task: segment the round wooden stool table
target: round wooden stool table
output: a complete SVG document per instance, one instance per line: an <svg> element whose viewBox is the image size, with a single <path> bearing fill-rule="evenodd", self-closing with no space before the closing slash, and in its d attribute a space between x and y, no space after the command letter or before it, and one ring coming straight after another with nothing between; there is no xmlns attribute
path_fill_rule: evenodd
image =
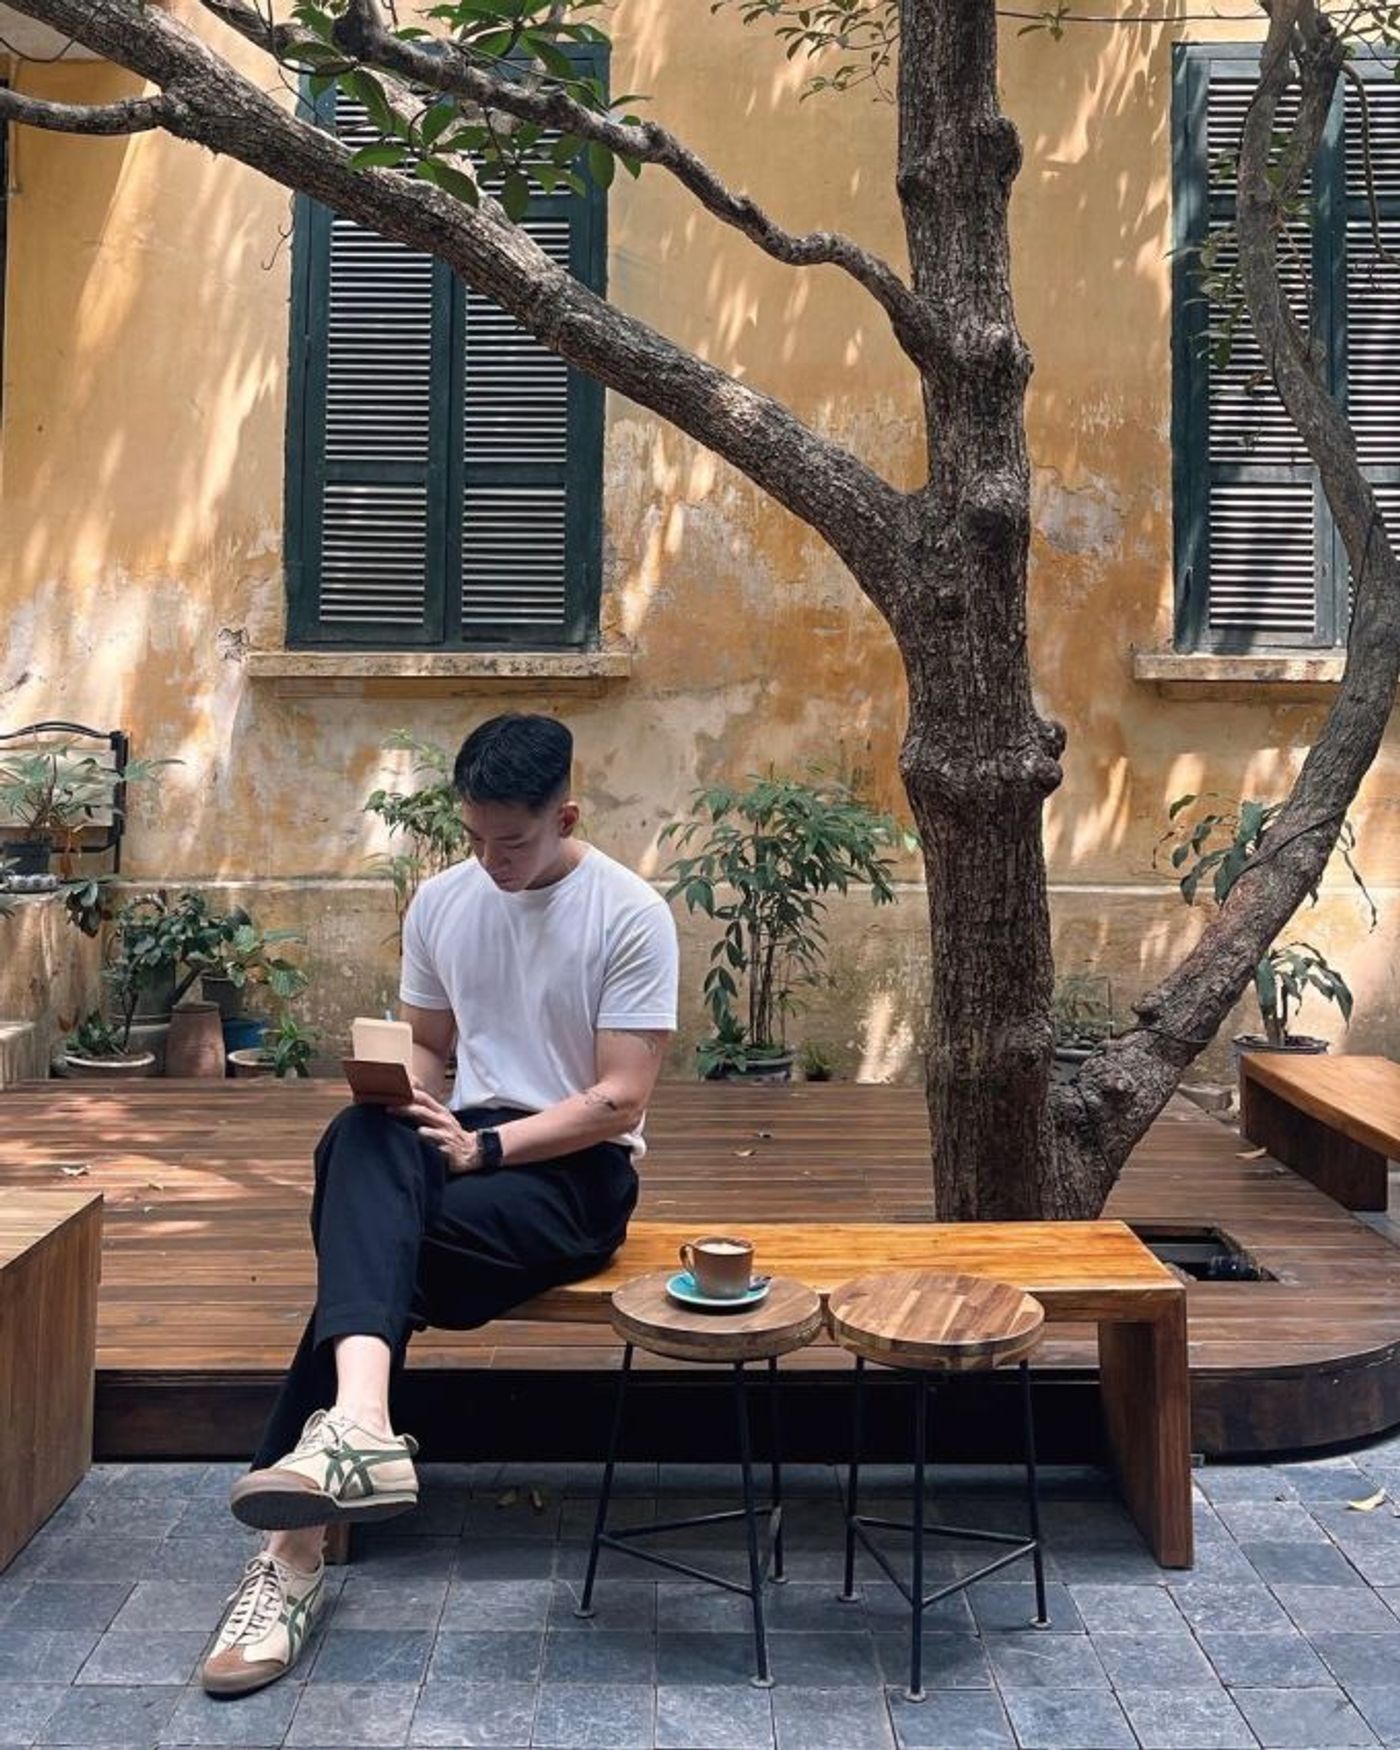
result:
<svg viewBox="0 0 1400 1750"><path fill-rule="evenodd" d="M611 1324L625 1342L608 1449L583 1592L576 1615L589 1616L601 1549L606 1547L740 1594L751 1600L756 1664L754 1685L771 1687L762 1593L767 1580L783 1580L782 1511L777 1359L809 1344L822 1327L821 1299L814 1290L790 1278L774 1277L765 1299L753 1307L710 1311L677 1303L665 1291L674 1271L660 1271L624 1283L611 1297ZM743 1505L737 1509L610 1530L608 1516L634 1352L638 1349L673 1360L730 1367L732 1373ZM747 1586L635 1544L638 1538L743 1519L746 1527L749 1580ZM755 1496L746 1366L767 1363L770 1407L770 1498L762 1507ZM759 1559L759 1516L767 1517L767 1556Z"/></svg>
<svg viewBox="0 0 1400 1750"><path fill-rule="evenodd" d="M1037 1627L1048 1627L1028 1357L1044 1334L1044 1310L1034 1297L1013 1285L981 1277L912 1269L870 1273L839 1285L828 1297L828 1318L833 1338L855 1356L852 1453L846 1503L845 1600L853 1600L855 1549L857 1538L911 1605L910 1701L923 1701L922 1666L924 1612L943 1599L1029 1555L1034 1567ZM925 1522L928 1401L939 1378L1015 1364L1020 1369L1028 1520L1027 1535ZM857 1509L867 1362L904 1372L913 1381L915 1413L912 1523L861 1515ZM1007 1546L1002 1554L960 1579L924 1595L925 1540L938 1536ZM909 1533L912 1545L912 1578L907 1585L869 1533L873 1529Z"/></svg>

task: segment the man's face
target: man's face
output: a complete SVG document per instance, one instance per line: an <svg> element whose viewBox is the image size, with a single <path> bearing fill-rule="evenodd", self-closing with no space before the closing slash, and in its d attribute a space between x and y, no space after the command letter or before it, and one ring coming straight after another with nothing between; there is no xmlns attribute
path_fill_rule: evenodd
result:
<svg viewBox="0 0 1400 1750"><path fill-rule="evenodd" d="M525 890L556 871L560 861L563 841L571 835L578 818L578 807L566 799L537 812L520 803L463 803L462 812L471 850L496 885L506 892Z"/></svg>

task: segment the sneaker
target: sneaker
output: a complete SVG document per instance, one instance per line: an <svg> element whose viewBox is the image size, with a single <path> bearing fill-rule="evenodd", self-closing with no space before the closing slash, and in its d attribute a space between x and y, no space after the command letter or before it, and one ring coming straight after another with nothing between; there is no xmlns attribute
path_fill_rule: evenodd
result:
<svg viewBox="0 0 1400 1750"><path fill-rule="evenodd" d="M237 1696L262 1687L283 1676L299 1658L323 1598L324 1562L311 1575L302 1574L269 1553L263 1551L249 1560L240 1584L229 1599L213 1645L200 1668L203 1687L209 1694Z"/></svg>
<svg viewBox="0 0 1400 1750"><path fill-rule="evenodd" d="M229 1495L232 1512L241 1522L263 1530L294 1529L324 1524L378 1520L404 1512L417 1505L418 1483L412 1460L418 1444L409 1436L378 1437L341 1412L319 1410L308 1419L297 1447L272 1467L248 1473L235 1482Z"/></svg>

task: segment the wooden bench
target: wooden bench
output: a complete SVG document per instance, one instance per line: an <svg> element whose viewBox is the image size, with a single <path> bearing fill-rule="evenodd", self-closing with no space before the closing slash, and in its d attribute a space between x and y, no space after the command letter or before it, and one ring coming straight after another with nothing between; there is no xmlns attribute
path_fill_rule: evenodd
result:
<svg viewBox="0 0 1400 1750"><path fill-rule="evenodd" d="M91 1461L97 1297L101 1262L102 1194L71 1190L0 1190L0 1571L83 1477Z"/></svg>
<svg viewBox="0 0 1400 1750"><path fill-rule="evenodd" d="M1245 1052L1240 1059L1241 1133L1350 1210L1385 1211L1388 1198L1388 1159L1400 1157L1400 1064L1378 1056L1314 1056Z"/></svg>
<svg viewBox="0 0 1400 1750"><path fill-rule="evenodd" d="M1185 1287L1121 1221L1093 1222L976 1224L807 1222L744 1222L763 1270L797 1278L826 1296L844 1280L870 1271L897 1268L933 1269L996 1278L1028 1290L1043 1304L1047 1321L1096 1325L1105 1423L1124 1499L1156 1558L1165 1567L1190 1567L1193 1558ZM531 1300L512 1317L606 1324L612 1290L631 1278L676 1265L678 1246L705 1228L703 1222L633 1221L625 1244L603 1273Z"/></svg>

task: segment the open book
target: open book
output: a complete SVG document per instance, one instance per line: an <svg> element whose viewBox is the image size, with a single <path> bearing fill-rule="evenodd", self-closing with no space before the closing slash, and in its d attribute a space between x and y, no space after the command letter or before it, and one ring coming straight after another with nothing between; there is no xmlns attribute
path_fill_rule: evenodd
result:
<svg viewBox="0 0 1400 1750"><path fill-rule="evenodd" d="M414 1098L410 1075L412 1060L412 1028L407 1022L359 1017L352 1021L351 1056L342 1059L342 1067L356 1100L392 1104L407 1104Z"/></svg>

